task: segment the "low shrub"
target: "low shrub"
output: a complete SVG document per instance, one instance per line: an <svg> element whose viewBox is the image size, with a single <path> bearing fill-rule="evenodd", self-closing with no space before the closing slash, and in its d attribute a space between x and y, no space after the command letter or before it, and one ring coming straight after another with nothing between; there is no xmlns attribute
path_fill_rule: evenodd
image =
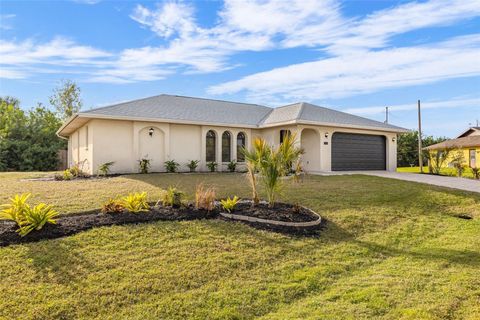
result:
<svg viewBox="0 0 480 320"><path fill-rule="evenodd" d="M236 196L235 196L232 198L228 197L227 199L223 200L220 201L223 208L225 210L230 213L233 211L237 204L239 200L240 199Z"/></svg>
<svg viewBox="0 0 480 320"><path fill-rule="evenodd" d="M480 168L473 167L472 169L471 167L472 171L472 172L474 179L480 179Z"/></svg>
<svg viewBox="0 0 480 320"><path fill-rule="evenodd" d="M69 169L65 169L67 170L64 170L62 176L63 180L71 180L75 178L75 177L71 172Z"/></svg>
<svg viewBox="0 0 480 320"><path fill-rule="evenodd" d="M111 167L113 166L115 162L113 160L112 162L108 162L101 164L98 168L98 175L100 175L107 176L110 172Z"/></svg>
<svg viewBox="0 0 480 320"><path fill-rule="evenodd" d="M143 212L148 211L149 207L148 203L147 202L147 195L146 191L141 193L131 193L127 196L120 199L118 203L119 204L126 210L133 213Z"/></svg>
<svg viewBox="0 0 480 320"><path fill-rule="evenodd" d="M5 208L0 211L0 218L13 221L20 225L23 219L24 212L28 206L27 201L31 195L30 193L25 193L20 195L16 195L12 198L10 198L10 204L5 204L0 206L0 208Z"/></svg>
<svg viewBox="0 0 480 320"><path fill-rule="evenodd" d="M47 223L56 223L55 217L59 215L57 211L53 210L52 206L41 203L32 208L27 202L27 201L31 195L26 193L27 194L17 195L10 199L10 204L1 205L4 209L0 210L0 218L14 221L20 227L17 231L21 236L25 236L33 230L39 230Z"/></svg>
<svg viewBox="0 0 480 320"><path fill-rule="evenodd" d="M207 165L208 169L209 167L210 172L215 172L216 168L219 165L215 162L208 162Z"/></svg>
<svg viewBox="0 0 480 320"><path fill-rule="evenodd" d="M149 171L151 164L150 165L151 160L146 158L144 158L139 160L138 159L139 167L139 172L143 174L147 174Z"/></svg>
<svg viewBox="0 0 480 320"><path fill-rule="evenodd" d="M123 212L125 208L124 207L118 200L114 199L110 199L102 205L101 212L104 213L119 213Z"/></svg>
<svg viewBox="0 0 480 320"><path fill-rule="evenodd" d="M162 192L161 199L160 199L163 205L163 206L180 207L185 196L185 194L181 191L174 187L170 186L167 189Z"/></svg>
<svg viewBox="0 0 480 320"><path fill-rule="evenodd" d="M197 167L198 167L199 161L200 160L192 160L187 163L187 167L189 168L190 172L195 172Z"/></svg>
<svg viewBox="0 0 480 320"><path fill-rule="evenodd" d="M199 209L203 209L209 211L213 210L215 206L215 199L216 193L215 189L211 187L207 188L206 189L203 183L197 185L196 189L195 198L195 208Z"/></svg>
<svg viewBox="0 0 480 320"><path fill-rule="evenodd" d="M180 165L180 164L176 162L173 160L168 160L170 161L165 161L164 164L165 168L168 173L172 173L176 172Z"/></svg>
<svg viewBox="0 0 480 320"><path fill-rule="evenodd" d="M237 164L236 161L231 161L229 162L227 167L230 172L235 172Z"/></svg>
<svg viewBox="0 0 480 320"><path fill-rule="evenodd" d="M34 230L41 230L46 223L57 224L55 219L59 213L53 209L52 206L44 204L46 203L41 203L32 208L27 205L25 209L22 222L19 230L18 231L21 236L25 236Z"/></svg>

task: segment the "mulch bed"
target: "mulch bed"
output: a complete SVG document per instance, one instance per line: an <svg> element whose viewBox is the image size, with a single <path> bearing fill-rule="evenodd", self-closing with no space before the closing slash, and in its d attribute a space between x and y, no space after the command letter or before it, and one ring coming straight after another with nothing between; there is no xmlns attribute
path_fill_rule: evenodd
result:
<svg viewBox="0 0 480 320"><path fill-rule="evenodd" d="M75 213L59 217L56 224L47 224L40 230L35 230L22 238L16 231L18 227L13 221L0 221L0 247L14 244L34 242L46 239L53 239L67 236L96 227L142 223L157 221L174 221L218 218L227 221L233 221L219 215L218 207L211 212L195 209L192 204L182 208L154 207L148 212L132 213L127 212L119 213L104 214L97 210ZM252 209L251 202L243 201L238 204L233 214L242 215L264 219L288 222L306 222L319 219L306 208L283 203L276 203L274 208L268 208L267 203L261 203ZM306 236L317 235L322 225L307 227L295 227L279 226L262 223L245 221L237 221L257 228L292 235L299 235Z"/></svg>

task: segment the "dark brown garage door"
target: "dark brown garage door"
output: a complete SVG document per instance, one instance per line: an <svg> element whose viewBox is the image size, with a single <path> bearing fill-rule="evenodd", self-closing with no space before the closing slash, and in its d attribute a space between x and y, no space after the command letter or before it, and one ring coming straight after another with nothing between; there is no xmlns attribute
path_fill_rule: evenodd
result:
<svg viewBox="0 0 480 320"><path fill-rule="evenodd" d="M335 171L360 170L386 170L386 141L384 136L343 133L334 133L332 137L332 170Z"/></svg>

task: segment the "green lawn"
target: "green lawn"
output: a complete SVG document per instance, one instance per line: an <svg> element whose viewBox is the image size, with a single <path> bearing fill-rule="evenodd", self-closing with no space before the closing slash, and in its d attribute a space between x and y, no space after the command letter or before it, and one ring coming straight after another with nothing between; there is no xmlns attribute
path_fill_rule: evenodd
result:
<svg viewBox="0 0 480 320"><path fill-rule="evenodd" d="M352 176L308 177L303 184L286 186L283 197L286 201L302 203L318 212L328 221L319 238L298 238L255 229L242 224L217 220L158 223L97 228L66 238L0 248L0 319L306 319L480 319L480 194L449 190L438 187L368 176ZM191 194L197 181L215 185L220 196L233 195L248 196L249 189L243 174L207 174L183 175L171 174L131 175L104 180L53 182L23 181L19 179L42 174L0 173L0 203L16 192L33 192L33 201L49 201L64 213L98 207L107 198L130 191L148 191L153 201L160 188L173 184ZM468 214L475 218L470 220L457 218L456 214Z"/></svg>
<svg viewBox="0 0 480 320"><path fill-rule="evenodd" d="M419 165L414 167L401 167L397 168L397 172L399 172L420 173L420 169ZM457 176L457 172L455 168L442 168L440 172L441 172L441 175L448 176ZM466 168L461 176L467 178L472 178L473 180L473 172L470 168ZM424 174L425 173L429 173L429 169L426 165L423 169Z"/></svg>

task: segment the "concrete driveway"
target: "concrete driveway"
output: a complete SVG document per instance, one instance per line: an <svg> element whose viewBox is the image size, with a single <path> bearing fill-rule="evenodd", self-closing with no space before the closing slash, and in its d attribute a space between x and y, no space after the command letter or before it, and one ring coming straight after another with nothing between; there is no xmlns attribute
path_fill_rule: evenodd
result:
<svg viewBox="0 0 480 320"><path fill-rule="evenodd" d="M480 193L480 180L476 180L464 178L431 175L427 174L405 173L381 171L344 171L340 172L318 173L321 175L335 175L358 174L368 175L401 180L423 183L438 186L462 190L467 191Z"/></svg>

